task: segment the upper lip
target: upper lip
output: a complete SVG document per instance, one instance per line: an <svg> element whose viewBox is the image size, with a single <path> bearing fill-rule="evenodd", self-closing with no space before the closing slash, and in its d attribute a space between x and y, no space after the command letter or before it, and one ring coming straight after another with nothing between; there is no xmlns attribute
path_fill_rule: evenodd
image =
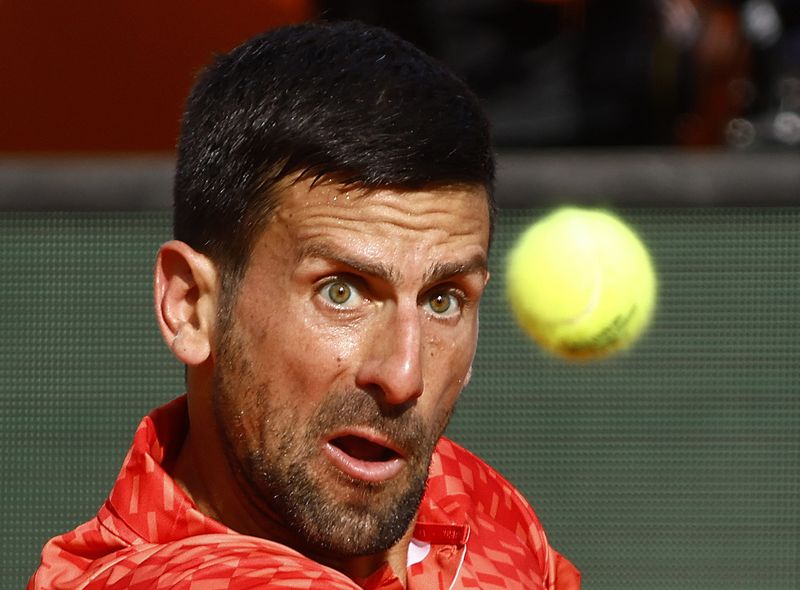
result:
<svg viewBox="0 0 800 590"><path fill-rule="evenodd" d="M402 458L405 459L408 453L396 443L386 436L372 429L368 428L349 427L344 429L338 430L332 433L325 438L325 443L332 443L335 439L347 436L351 436L364 439L370 442L387 448L395 453Z"/></svg>

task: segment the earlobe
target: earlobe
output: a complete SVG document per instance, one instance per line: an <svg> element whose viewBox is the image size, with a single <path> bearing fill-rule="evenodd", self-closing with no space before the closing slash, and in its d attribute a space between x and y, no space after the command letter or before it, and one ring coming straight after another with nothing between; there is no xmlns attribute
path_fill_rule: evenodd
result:
<svg viewBox="0 0 800 590"><path fill-rule="evenodd" d="M218 284L216 267L212 261L183 242L172 240L162 245L157 256L154 273L154 299L156 316L164 340L178 359L186 365L200 365L210 357L216 307Z"/></svg>

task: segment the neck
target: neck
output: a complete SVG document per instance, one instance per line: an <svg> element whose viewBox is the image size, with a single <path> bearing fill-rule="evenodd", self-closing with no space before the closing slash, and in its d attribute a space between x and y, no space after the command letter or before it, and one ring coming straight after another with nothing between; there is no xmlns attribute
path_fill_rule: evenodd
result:
<svg viewBox="0 0 800 590"><path fill-rule="evenodd" d="M355 581L361 581L367 579L386 564L391 568L394 574L405 587L407 579L407 555L413 529L413 523L406 534L396 543L386 551L376 554L351 557L342 557L330 554L311 551L300 551L315 561L341 572Z"/></svg>

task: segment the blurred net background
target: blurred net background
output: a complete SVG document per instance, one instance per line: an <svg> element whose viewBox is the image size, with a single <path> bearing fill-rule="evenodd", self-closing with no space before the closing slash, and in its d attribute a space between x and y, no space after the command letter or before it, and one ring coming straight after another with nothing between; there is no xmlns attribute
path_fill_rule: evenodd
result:
<svg viewBox="0 0 800 590"><path fill-rule="evenodd" d="M556 546L582 569L587 590L654 589L796 590L800 585L800 157L800 13L796 2L651 1L645 2L500 1L375 3L359 2L203 2L31 3L15 0L0 4L1 93L0 97L0 342L0 589L23 588L45 540L92 516L109 491L140 416L182 392L182 370L162 345L151 310L150 268L158 245L170 236L171 151L183 100L195 71L210 55L272 25L325 15L384 23L448 62L478 90L493 119L500 155L498 196L502 207L491 262L493 278L484 301L475 376L460 404L448 434L478 453L520 487L536 509ZM503 292L503 258L519 232L548 209L566 203L613 208L637 229L653 254L661 282L656 321L634 350L602 362L575 366L547 356L526 339L508 314Z"/></svg>

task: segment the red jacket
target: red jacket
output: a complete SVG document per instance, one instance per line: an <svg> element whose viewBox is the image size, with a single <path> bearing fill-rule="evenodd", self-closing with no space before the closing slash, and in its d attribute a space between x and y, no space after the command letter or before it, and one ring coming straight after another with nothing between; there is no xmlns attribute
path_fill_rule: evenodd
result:
<svg viewBox="0 0 800 590"><path fill-rule="evenodd" d="M316 562L289 547L267 540L243 535L202 514L160 464L179 449L189 425L184 396L156 410L142 420L113 489L95 518L67 533L50 540L43 549L41 564L28 583L28 590L83 589L131 589L239 590L261 588L301 588L311 590L392 590L404 588L387 565L366 580L353 581L341 573ZM540 523L527 502L505 479L472 454L443 437L434 452L427 489L421 505L409 550L407 587L412 590L449 589L478 589L579 590L580 576L573 566L550 547Z"/></svg>

